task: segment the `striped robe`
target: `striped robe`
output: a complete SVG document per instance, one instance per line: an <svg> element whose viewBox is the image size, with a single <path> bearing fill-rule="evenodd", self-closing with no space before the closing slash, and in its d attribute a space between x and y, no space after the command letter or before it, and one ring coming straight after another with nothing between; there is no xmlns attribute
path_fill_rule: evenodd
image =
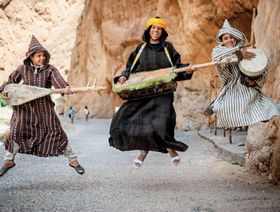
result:
<svg viewBox="0 0 280 212"><path fill-rule="evenodd" d="M18 106L13 106L13 112L10 123L10 132L6 141L6 149L10 152L12 152L13 146L13 141L20 145L19 153L30 154L42 157L55 156L61 155L67 146L68 140L66 135L62 128L54 109L54 104L49 95ZM48 64L44 69L40 70L36 73L30 65L21 65L18 69L11 74L7 83L21 83L28 85L49 88L53 86L56 88L65 88L68 84L63 79L56 68Z"/></svg>
<svg viewBox="0 0 280 212"><path fill-rule="evenodd" d="M221 83L221 92L211 105L213 110L217 115L217 127L238 127L251 125L261 121L269 120L274 116L280 115L280 104L275 104L272 100L265 96L261 90L261 86L262 86L265 80L267 72L261 77L256 80L257 84L255 87L247 87L241 83L241 73L237 63L234 63L226 65L217 65L217 69L218 73ZM220 56L224 59L228 59L231 57L237 57L234 55L228 56L224 53L230 49L222 45L220 45L213 49L212 56L212 61L219 61Z"/></svg>

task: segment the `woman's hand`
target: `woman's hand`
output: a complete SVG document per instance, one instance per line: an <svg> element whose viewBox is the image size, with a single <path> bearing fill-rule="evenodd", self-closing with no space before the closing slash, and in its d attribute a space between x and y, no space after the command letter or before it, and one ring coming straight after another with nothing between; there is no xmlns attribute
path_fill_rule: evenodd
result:
<svg viewBox="0 0 280 212"><path fill-rule="evenodd" d="M64 94L66 95L73 94L73 93L70 88L70 86L66 86L68 87L65 87L65 91Z"/></svg>
<svg viewBox="0 0 280 212"><path fill-rule="evenodd" d="M255 57L257 55L255 53L244 50L241 50L241 51L243 58L244 59L248 59L249 60Z"/></svg>
<svg viewBox="0 0 280 212"><path fill-rule="evenodd" d="M5 101L9 101L10 99L8 96L8 92L3 91L2 94L2 96Z"/></svg>
<svg viewBox="0 0 280 212"><path fill-rule="evenodd" d="M128 77L122 76L121 76L118 81L122 84L124 84L126 82L127 78Z"/></svg>
<svg viewBox="0 0 280 212"><path fill-rule="evenodd" d="M245 85L247 85L249 87L253 87L257 85L256 81L252 79L251 79L247 76L244 77Z"/></svg>
<svg viewBox="0 0 280 212"><path fill-rule="evenodd" d="M194 72L194 68L190 65L191 66L187 66L186 69L186 73L188 74L192 74Z"/></svg>

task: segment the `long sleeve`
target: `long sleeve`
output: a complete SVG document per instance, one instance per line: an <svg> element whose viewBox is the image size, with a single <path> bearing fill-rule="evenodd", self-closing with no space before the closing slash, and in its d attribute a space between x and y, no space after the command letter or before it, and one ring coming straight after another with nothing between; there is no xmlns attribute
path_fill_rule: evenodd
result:
<svg viewBox="0 0 280 212"><path fill-rule="evenodd" d="M181 63L181 58L180 54L179 54L171 43L167 42L166 41L166 46L170 55L173 65L177 68L187 67L189 64L190 63L185 64ZM180 72L182 73L178 73L177 78L176 76L175 81L189 80L191 79L193 74L188 74L185 72Z"/></svg>
<svg viewBox="0 0 280 212"><path fill-rule="evenodd" d="M130 73L133 73L135 69L139 63L139 61L137 61L133 69L133 70L130 71L132 65L135 58L143 43L142 43L138 45L136 49L132 52L131 53L129 57L126 65L126 69L121 73L121 75L114 77L114 83L117 83L119 79L122 76L126 76L124 77L129 78Z"/></svg>
<svg viewBox="0 0 280 212"><path fill-rule="evenodd" d="M238 56L234 52L228 53L234 48L230 47L227 47L219 45L220 46L215 47L212 52L212 61L215 62L219 62L234 61L238 62L239 60ZM218 69L222 69L230 65L226 63L222 63L224 64L220 64L216 65Z"/></svg>
<svg viewBox="0 0 280 212"><path fill-rule="evenodd" d="M4 88L7 84L15 83L17 84L21 81L22 77L21 71L20 71L22 66L19 66L15 71L11 73L8 79L8 81L3 83L0 87L0 92L3 92Z"/></svg>
<svg viewBox="0 0 280 212"><path fill-rule="evenodd" d="M60 74L58 70L54 67L52 67L51 80L52 86L55 88L64 88L68 86L69 85L63 78Z"/></svg>

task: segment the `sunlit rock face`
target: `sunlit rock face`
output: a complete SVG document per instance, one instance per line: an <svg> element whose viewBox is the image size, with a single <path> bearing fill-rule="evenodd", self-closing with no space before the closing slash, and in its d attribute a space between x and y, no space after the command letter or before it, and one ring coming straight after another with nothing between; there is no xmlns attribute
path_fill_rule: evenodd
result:
<svg viewBox="0 0 280 212"><path fill-rule="evenodd" d="M196 64L211 61L211 51L216 44L214 36L222 25L225 18L229 19L230 24L245 33L249 41L251 31L252 9L258 6L258 14L254 27L256 38L257 47L263 50L268 55L270 62L269 77L264 89L265 93L279 103L279 75L279 45L277 39L279 39L279 1L275 0L269 1L242 1L221 1L173 1L169 0L147 1L106 1L88 0L85 4L85 9L78 25L75 48L72 55L71 70L68 78L70 82L77 86L85 85L96 80L98 84L107 86L109 90L99 95L95 93L79 95L75 98L69 98L67 102L68 106L75 105L78 110L88 105L94 117L111 118L114 112L114 108L122 103L118 96L111 92L112 84L112 78L123 70L129 55L140 41L144 28L145 23L150 17L159 16L165 18L168 24L167 30L169 34L168 40L171 41L182 57L182 61ZM202 114L202 110L219 92L210 86L210 79L215 79L216 73L214 67L196 71L192 80L179 83L174 104L177 112L177 127L184 130L195 129L205 126L208 121ZM279 178L279 151L280 147L279 136L279 119L275 119L270 122L254 126L249 129L248 143L249 153L247 163L250 170L258 170L263 173L270 172L273 178ZM215 86L219 87L217 82ZM258 149L259 145L263 147Z"/></svg>
<svg viewBox="0 0 280 212"><path fill-rule="evenodd" d="M265 52L269 59L269 73L268 78L263 90L269 96L276 102L280 103L280 50L279 38L280 36L280 1L278 0L264 1L266 0L260 0L258 7L258 15L254 26L256 38L256 46ZM269 174L273 181L279 184L280 182L280 117L276 117L265 124L261 123L254 126L250 127L247 139L248 153L248 157L246 167L250 170Z"/></svg>
<svg viewBox="0 0 280 212"><path fill-rule="evenodd" d="M43 45L48 49L51 54L51 59L50 63L56 66L65 77L68 72L70 65L71 54L74 44L76 36L76 29L84 4L84 0L29 0L0 0L0 23L1 27L0 34L0 67L4 67L5 71L0 71L0 84L5 80L7 80L8 75L18 67L23 61L31 39L31 35L34 34Z"/></svg>
<svg viewBox="0 0 280 212"><path fill-rule="evenodd" d="M77 110L78 116L82 116L82 110L87 104L93 117L111 118L114 112L115 107L119 106L122 102L117 95L111 92L112 84L112 78L123 70L129 55L140 41L144 28L145 23L150 17L159 16L165 18L168 24L169 41L171 41L180 54L184 63L198 64L211 61L211 51L216 44L214 37L226 17L230 24L243 32L250 38L252 12L252 8L258 7L258 15L254 26L257 47L263 50L269 58L270 63L268 80L264 87L264 92L276 102L280 102L279 57L279 41L280 33L279 22L280 0L222 0L212 1L198 0L194 1L158 0L144 1L132 0L128 1L124 0L115 1L111 0L89 0L85 1L69 0L31 0L27 1L15 0L0 0L0 22L2 27L0 31L0 67L4 67L5 71L0 73L0 84L4 81L13 70L22 62L32 34L36 35L40 41L52 54L51 63L57 67L73 86L84 86L97 80L97 84L108 86L108 90L99 94L95 93L85 93L81 95L69 96L66 102L66 106L74 105ZM177 114L177 127L182 130L197 129L205 126L208 121L202 114L203 108L219 92L210 86L210 79L215 79L216 72L214 68L206 68L195 73L191 81L180 82L175 97L175 107ZM249 152L246 167L251 170L269 174L275 182L280 182L280 121L278 117L267 123L261 123L250 127L247 142ZM61 113L66 109L61 108Z"/></svg>
<svg viewBox="0 0 280 212"><path fill-rule="evenodd" d="M112 84L112 78L123 70L129 55L141 40L142 34L145 28L145 23L149 18L157 16L164 17L168 25L167 30L169 34L168 40L171 41L182 57L182 62L194 64L203 63L211 61L211 52L216 43L214 39L217 32L222 25L225 18L228 18L231 24L241 30L249 37L251 24L252 8L257 6L258 0L232 0L206 1L202 0L194 1L155 0L147 1L143 1L133 0L129 1L121 0L119 1L107 0L100 1L96 0L87 0L85 4L85 8L78 27L75 48L72 55L71 70L68 79L73 85L78 86L86 85L90 82L92 83L96 80L98 85L104 85L108 87L108 91L102 92L102 95L91 93L79 95L75 98L69 97L67 102L68 106L73 105L80 111L87 104L95 117L111 118L114 112L114 108L122 103L118 96L111 92ZM195 129L205 126L208 120L202 114L203 109L207 103L212 99L207 96L211 94L212 98L215 93L213 89L210 89L210 79L214 77L215 73L215 69L210 67L205 69L199 70L195 73L191 81L179 82L174 105L177 113L177 127L184 130Z"/></svg>

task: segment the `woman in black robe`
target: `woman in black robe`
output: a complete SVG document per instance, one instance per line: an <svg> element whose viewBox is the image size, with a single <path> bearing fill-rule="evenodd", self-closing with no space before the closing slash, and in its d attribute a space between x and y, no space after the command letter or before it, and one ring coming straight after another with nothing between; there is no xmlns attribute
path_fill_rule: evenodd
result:
<svg viewBox="0 0 280 212"><path fill-rule="evenodd" d="M173 93L176 89L176 81L191 79L194 69L188 64L182 64L180 56L171 43L166 41L168 34L166 31L166 22L159 17L155 17L148 20L146 24L146 29L142 37L144 44L140 43L135 50L131 53L127 63L126 70L123 71L121 75L114 78L114 82L123 84L129 77L130 73L149 71L175 66L173 67L178 68L186 67L185 72L178 73L176 78L166 85L175 88L171 91L142 98L129 100L123 104L114 116L111 123L109 145L122 151L140 150L140 154L134 161L134 166L137 168L141 167L147 155L148 151L155 151L169 154L176 166L180 161L180 157L176 151L186 151L188 146L181 141L177 141L174 137L174 131L176 123L176 114L173 105L174 97ZM135 57L141 55L136 63Z"/></svg>

